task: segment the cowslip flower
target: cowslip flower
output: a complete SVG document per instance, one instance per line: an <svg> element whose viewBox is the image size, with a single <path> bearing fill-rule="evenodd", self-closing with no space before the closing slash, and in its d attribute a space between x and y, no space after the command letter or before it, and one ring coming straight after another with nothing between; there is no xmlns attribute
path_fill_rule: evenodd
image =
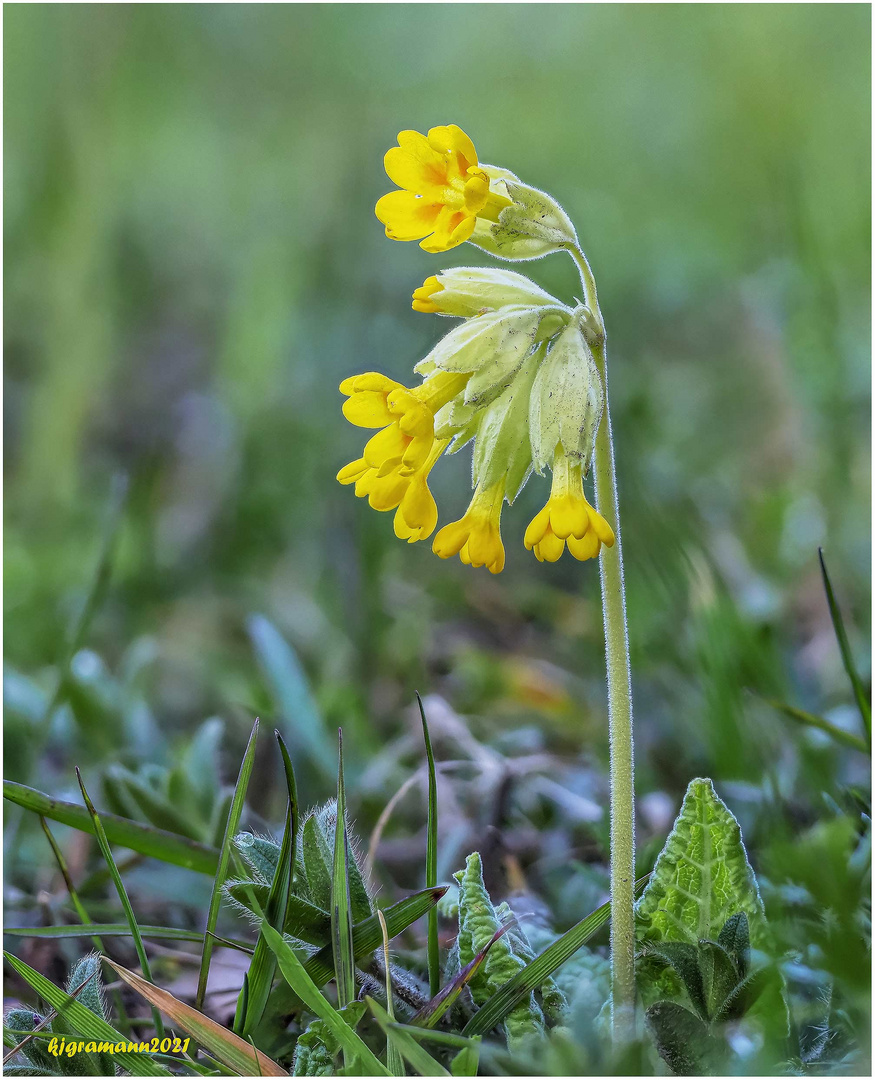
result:
<svg viewBox="0 0 875 1080"><path fill-rule="evenodd" d="M398 133L398 146L388 151L383 160L387 175L401 189L383 196L376 205L376 216L385 225L388 238L403 241L420 240L422 249L434 253L448 250L470 239L479 216L496 222L501 209L510 206L512 200L499 190L500 182L493 186L488 173L479 165L475 148L470 138L456 124L429 129L427 136L411 129Z"/></svg>

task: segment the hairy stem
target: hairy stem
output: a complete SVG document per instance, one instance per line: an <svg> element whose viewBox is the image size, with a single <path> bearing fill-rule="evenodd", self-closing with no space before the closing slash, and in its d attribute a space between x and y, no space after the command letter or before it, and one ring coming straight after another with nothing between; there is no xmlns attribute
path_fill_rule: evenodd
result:
<svg viewBox="0 0 875 1080"><path fill-rule="evenodd" d="M634 796L632 698L621 537L608 392L604 325L598 305L595 282L587 260L580 250L570 249L579 270L585 301L600 326L600 339L591 349L601 378L604 392L604 412L595 441L594 472L597 508L614 530L617 540L612 548L603 547L599 559L606 655L610 740L611 839L610 868L612 913L611 932L613 1026L615 1037L625 1037L631 1029L635 1003L634 848Z"/></svg>

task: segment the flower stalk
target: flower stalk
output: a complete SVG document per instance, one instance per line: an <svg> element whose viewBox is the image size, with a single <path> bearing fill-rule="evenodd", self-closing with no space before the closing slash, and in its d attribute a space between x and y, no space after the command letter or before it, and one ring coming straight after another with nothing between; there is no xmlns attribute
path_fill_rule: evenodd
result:
<svg viewBox="0 0 875 1080"><path fill-rule="evenodd" d="M613 1027L615 1038L624 1038L632 1031L635 1005L634 838L634 772L631 679L621 538L608 390L604 324L598 303L595 281L586 257L579 248L569 248L578 268L586 304L597 322L597 339L592 346L592 353L601 378L604 395L604 408L594 447L594 474L597 510L613 525L616 543L602 552L599 561L605 642L609 717L610 775L610 819L611 948Z"/></svg>

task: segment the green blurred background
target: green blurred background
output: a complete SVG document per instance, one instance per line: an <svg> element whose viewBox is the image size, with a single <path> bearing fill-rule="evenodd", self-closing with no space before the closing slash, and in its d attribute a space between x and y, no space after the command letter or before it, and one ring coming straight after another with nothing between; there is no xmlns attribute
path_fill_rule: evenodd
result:
<svg viewBox="0 0 875 1080"><path fill-rule="evenodd" d="M298 688L312 722L301 751L329 764L306 780L313 796L328 794L333 728L343 723L352 781L406 724L414 689L443 696L478 739L604 765L607 743L597 565L539 565L521 544L525 525L544 500L548 484L535 477L503 520L508 568L497 579L395 540L391 523L333 480L367 437L341 418L339 380L375 367L402 381L449 324L411 311L410 292L439 268L490 261L469 245L438 257L386 239L372 209L389 185L381 161L399 130L456 122L472 136L481 157L556 195L575 222L596 274L607 324L637 711L639 790L679 796L692 775L709 774L737 795L768 789L802 801L829 777L860 778L860 765L816 734L800 736L761 696L786 700L857 729L820 582L816 547L823 545L860 664L868 676L869 593L870 9L863 5L5 5L6 531L7 775L44 789L73 792L72 765L147 761L213 713L226 720L226 776L232 778L255 711L270 720L280 711L256 649L265 616L293 648L311 691ZM54 722L46 744L34 733L98 563L117 474L130 482L112 575L73 672L94 699ZM433 475L442 523L460 514L469 496L468 450ZM571 260L558 256L520 268L565 299L578 289Z"/></svg>

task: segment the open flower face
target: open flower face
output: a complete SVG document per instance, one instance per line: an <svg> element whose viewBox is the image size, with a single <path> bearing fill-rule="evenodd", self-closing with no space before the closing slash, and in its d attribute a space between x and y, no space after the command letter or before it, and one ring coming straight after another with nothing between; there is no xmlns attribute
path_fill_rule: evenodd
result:
<svg viewBox="0 0 875 1080"><path fill-rule="evenodd" d="M512 204L511 200L492 189L489 176L478 164L476 151L470 138L456 125L431 128L427 136L412 130L401 131L398 136L399 145L389 150L383 159L388 177L402 189L383 196L376 205L376 216L385 225L388 238L403 241L420 240L422 249L431 252L446 251L468 240L474 230L479 215L495 222L501 209Z"/></svg>

